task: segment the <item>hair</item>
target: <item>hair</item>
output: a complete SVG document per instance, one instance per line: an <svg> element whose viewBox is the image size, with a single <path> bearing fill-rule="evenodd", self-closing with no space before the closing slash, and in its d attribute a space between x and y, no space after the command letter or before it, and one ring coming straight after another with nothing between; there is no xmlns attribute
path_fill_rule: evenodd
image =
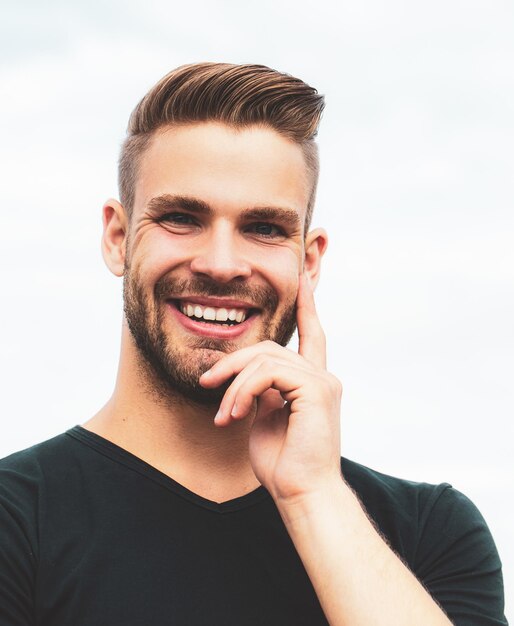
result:
<svg viewBox="0 0 514 626"><path fill-rule="evenodd" d="M143 97L130 116L126 137L121 150L118 176L120 199L130 219L133 210L136 182L142 157L156 131L166 126L211 121L221 122L237 128L246 128L256 124L266 126L301 146L312 185L306 213L305 232L309 226L314 205L319 169L319 157L315 139L324 105L324 97L311 87L299 79L261 65L239 65L224 63L200 63L182 66L168 73Z"/></svg>

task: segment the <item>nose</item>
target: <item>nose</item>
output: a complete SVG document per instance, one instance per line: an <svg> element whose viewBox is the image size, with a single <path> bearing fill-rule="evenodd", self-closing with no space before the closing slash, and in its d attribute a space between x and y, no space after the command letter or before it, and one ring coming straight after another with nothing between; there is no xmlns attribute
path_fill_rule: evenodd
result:
<svg viewBox="0 0 514 626"><path fill-rule="evenodd" d="M225 283L237 278L248 278L251 274L251 267L244 255L245 241L239 241L229 224L220 224L205 234L202 242L198 242L198 247L190 264L190 268L193 273L206 275L218 282Z"/></svg>

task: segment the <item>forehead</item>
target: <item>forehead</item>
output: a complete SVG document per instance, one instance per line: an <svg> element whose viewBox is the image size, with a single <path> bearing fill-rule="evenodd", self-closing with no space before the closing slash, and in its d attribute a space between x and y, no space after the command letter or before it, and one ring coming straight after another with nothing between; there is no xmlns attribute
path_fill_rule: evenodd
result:
<svg viewBox="0 0 514 626"><path fill-rule="evenodd" d="M310 189L308 171L301 146L267 127L253 126L246 128L235 128L222 123L205 122L171 127L159 131L154 135L142 156L135 188L134 212L142 211L153 197L165 194L172 194L199 198L215 208L240 209L256 206L285 206L294 209L304 218L309 198Z"/></svg>

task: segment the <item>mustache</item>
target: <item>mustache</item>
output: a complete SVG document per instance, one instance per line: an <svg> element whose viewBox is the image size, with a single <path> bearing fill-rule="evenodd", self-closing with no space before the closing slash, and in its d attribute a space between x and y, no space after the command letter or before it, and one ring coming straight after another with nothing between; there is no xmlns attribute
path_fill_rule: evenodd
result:
<svg viewBox="0 0 514 626"><path fill-rule="evenodd" d="M243 282L223 283L218 283L205 276L198 276L190 279L174 279L170 277L163 277L155 284L154 293L157 300L164 300L183 297L183 295L194 296L203 296L222 297L250 301L259 308L266 308L274 311L278 308L279 298L277 292L271 287L259 285L252 287Z"/></svg>

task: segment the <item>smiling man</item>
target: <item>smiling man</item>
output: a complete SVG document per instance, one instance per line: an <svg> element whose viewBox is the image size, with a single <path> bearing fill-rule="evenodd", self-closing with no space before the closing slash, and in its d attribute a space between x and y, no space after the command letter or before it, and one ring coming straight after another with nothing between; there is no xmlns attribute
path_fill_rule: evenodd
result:
<svg viewBox="0 0 514 626"><path fill-rule="evenodd" d="M103 205L103 256L111 272L123 278L124 312L119 370L113 396L85 425L0 461L0 626L198 625L243 626L386 625L397 626L504 625L501 565L487 525L473 504L448 484L428 485L390 477L340 457L340 381L325 368L325 340L312 299L328 239L324 229L310 229L318 172L315 138L324 99L302 81L259 65L199 64L178 68L163 78L134 109L120 159L120 201L110 200ZM298 327L299 352L285 347Z"/></svg>

